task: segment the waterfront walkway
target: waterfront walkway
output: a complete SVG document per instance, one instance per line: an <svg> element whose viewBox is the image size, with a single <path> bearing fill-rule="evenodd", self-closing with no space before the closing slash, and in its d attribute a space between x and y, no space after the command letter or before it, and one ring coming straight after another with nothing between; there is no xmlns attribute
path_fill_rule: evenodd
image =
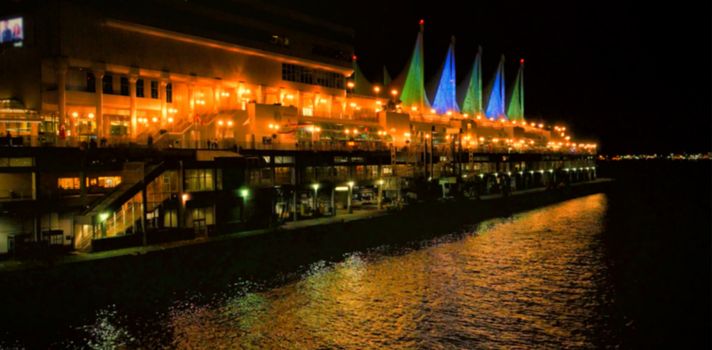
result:
<svg viewBox="0 0 712 350"><path fill-rule="evenodd" d="M281 231L286 231L344 222L356 221L381 216L388 215L389 211L385 209L369 208L371 209L354 209L352 213L348 213L344 210L337 211L337 215L333 216L287 222L276 228L267 228L243 231L210 237L201 237L193 239L113 250L93 253L73 252L67 255L55 256L42 260L11 260L0 261L0 272L27 270L37 268L50 267L55 265L66 264L113 258L124 256L148 254L152 252L219 241L230 240ZM510 198L534 193L548 191L544 188L530 189L512 192ZM611 179L602 178L587 182L571 184L571 187L575 187L601 183L611 182ZM502 198L502 194L481 195L480 202Z"/></svg>

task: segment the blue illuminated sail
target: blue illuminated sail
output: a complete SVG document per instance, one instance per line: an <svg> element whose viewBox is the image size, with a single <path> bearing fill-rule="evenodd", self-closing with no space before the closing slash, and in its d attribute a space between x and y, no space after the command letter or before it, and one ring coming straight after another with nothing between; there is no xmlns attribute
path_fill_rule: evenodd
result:
<svg viewBox="0 0 712 350"><path fill-rule="evenodd" d="M504 69L504 56L502 56L493 80L490 84L488 91L488 98L487 107L485 111L486 118L493 118L497 119L506 118L505 109L505 92Z"/></svg>
<svg viewBox="0 0 712 350"><path fill-rule="evenodd" d="M460 111L459 107L457 103L456 90L455 56L454 51L454 36L448 49L444 64L443 65L434 99L433 106L437 113L442 114L449 111L456 112Z"/></svg>

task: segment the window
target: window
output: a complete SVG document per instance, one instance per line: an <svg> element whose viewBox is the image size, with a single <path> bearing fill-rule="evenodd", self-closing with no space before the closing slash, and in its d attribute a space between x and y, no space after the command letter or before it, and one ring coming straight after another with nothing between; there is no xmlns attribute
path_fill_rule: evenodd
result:
<svg viewBox="0 0 712 350"><path fill-rule="evenodd" d="M325 71L327 70L314 69L298 65L283 63L282 66L282 80L295 82L313 85L317 85L329 88L344 89L344 76L340 73Z"/></svg>
<svg viewBox="0 0 712 350"><path fill-rule="evenodd" d="M164 215L164 227L177 227L178 222L177 215L177 210L173 209L172 210L168 209L170 210L165 210Z"/></svg>
<svg viewBox="0 0 712 350"><path fill-rule="evenodd" d="M78 190L80 189L80 185L79 178L77 177L72 177L70 178L58 178L58 189L65 190Z"/></svg>
<svg viewBox="0 0 712 350"><path fill-rule="evenodd" d="M117 186L121 183L121 176L102 176L98 177L87 177L85 181L86 187L113 188ZM64 178L58 178L58 188L62 190L80 190L80 181L78 177L66 177Z"/></svg>
<svg viewBox="0 0 712 350"><path fill-rule="evenodd" d="M29 167L33 166L34 162L34 158L28 157L18 157L14 158L1 158L0 161L0 166L19 167Z"/></svg>
<svg viewBox="0 0 712 350"><path fill-rule="evenodd" d="M103 88L102 89L103 93L109 94L113 94L113 76L108 74L104 76L102 80L102 84Z"/></svg>
<svg viewBox="0 0 712 350"><path fill-rule="evenodd" d="M282 35L272 34L270 42L273 44L280 46L284 46L286 47L290 45L290 42L288 37Z"/></svg>
<svg viewBox="0 0 712 350"><path fill-rule="evenodd" d="M97 185L98 187L107 188L113 188L117 186L121 183L121 177L119 176L105 176L103 177L98 177L97 180Z"/></svg>
<svg viewBox="0 0 712 350"><path fill-rule="evenodd" d="M151 98L156 99L158 98L158 82L153 80L150 82L150 86L151 92L150 90L151 96Z"/></svg>
<svg viewBox="0 0 712 350"><path fill-rule="evenodd" d="M172 103L173 99L172 98L173 91L172 93L172 84L170 83L169 82L166 86L166 102L168 103Z"/></svg>
<svg viewBox="0 0 712 350"><path fill-rule="evenodd" d="M302 110L302 115L305 116L313 116L313 108L311 107L303 107Z"/></svg>
<svg viewBox="0 0 712 350"><path fill-rule="evenodd" d="M188 217L189 219L188 223L188 227L193 227L203 225L213 225L214 223L213 211L213 207L204 207L202 208L196 208L192 209Z"/></svg>
<svg viewBox="0 0 712 350"><path fill-rule="evenodd" d="M96 78L94 74L90 72L86 72L86 91L88 92L92 92L92 93L96 92Z"/></svg>
<svg viewBox="0 0 712 350"><path fill-rule="evenodd" d="M294 163L294 157L292 156L275 156L275 163L278 164L287 164Z"/></svg>
<svg viewBox="0 0 712 350"><path fill-rule="evenodd" d="M214 190L213 172L212 169L186 169L185 172L185 191L210 191Z"/></svg>
<svg viewBox="0 0 712 350"><path fill-rule="evenodd" d="M129 82L127 77L120 77L120 95L127 96L129 95Z"/></svg>
<svg viewBox="0 0 712 350"><path fill-rule="evenodd" d="M142 79L138 79L136 83L136 96L141 98L145 97L144 92L144 80Z"/></svg>

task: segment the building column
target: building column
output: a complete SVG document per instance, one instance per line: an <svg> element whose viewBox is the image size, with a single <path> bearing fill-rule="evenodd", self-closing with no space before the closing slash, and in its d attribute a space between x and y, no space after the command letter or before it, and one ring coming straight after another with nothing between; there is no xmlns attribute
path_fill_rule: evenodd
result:
<svg viewBox="0 0 712 350"><path fill-rule="evenodd" d="M240 107L240 109L245 110L246 110L246 105L248 104L243 102L243 95L245 91L244 82L240 81L238 84L236 96L237 96L237 102Z"/></svg>
<svg viewBox="0 0 712 350"><path fill-rule="evenodd" d="M302 92L301 90L297 90L296 95L295 97L297 102L296 101L298 111L298 115L301 115L303 106L302 96Z"/></svg>
<svg viewBox="0 0 712 350"><path fill-rule="evenodd" d="M189 104L188 116L189 120L192 125L191 131L191 141L197 149L199 143L200 139L198 127L200 126L196 124L195 109L195 86L193 81L187 82L188 96L188 106Z"/></svg>
<svg viewBox="0 0 712 350"><path fill-rule="evenodd" d="M160 80L159 85L159 90L160 112L161 117L160 122L160 128L164 130L167 120L167 96L166 89L168 82L165 80Z"/></svg>
<svg viewBox="0 0 712 350"><path fill-rule="evenodd" d="M214 113L218 113L220 109L221 97L221 91L222 93L220 86L216 85L213 88L213 94L214 98L213 103L213 111Z"/></svg>
<svg viewBox="0 0 712 350"><path fill-rule="evenodd" d="M136 89L137 91L136 85L138 78L136 75L129 75L129 86L130 108L130 120L131 126L130 137L135 140L137 136L137 123L136 102L137 97L136 94Z"/></svg>
<svg viewBox="0 0 712 350"><path fill-rule="evenodd" d="M257 87L256 96L256 101L261 104L264 103L263 86L263 84L259 84Z"/></svg>
<svg viewBox="0 0 712 350"><path fill-rule="evenodd" d="M63 60L59 60L56 65L57 81L58 124L56 127L58 132L61 126L65 124L66 112L66 75L68 68L67 62Z"/></svg>
<svg viewBox="0 0 712 350"><path fill-rule="evenodd" d="M191 120L191 122L194 122L195 105L194 94L195 96L194 89L195 91L194 85L192 82L188 82L190 83L187 83L188 97L188 109L189 117Z"/></svg>
<svg viewBox="0 0 712 350"><path fill-rule="evenodd" d="M96 129L97 131L97 138L102 138L105 134L104 126L103 103L103 78L105 74L105 70L97 70L99 69L93 71L95 78L95 97L96 95L95 105L96 111L95 118L97 125Z"/></svg>
<svg viewBox="0 0 712 350"><path fill-rule="evenodd" d="M329 95L328 102L328 110L327 108L328 117L331 118L333 117L332 113L333 109L334 95Z"/></svg>

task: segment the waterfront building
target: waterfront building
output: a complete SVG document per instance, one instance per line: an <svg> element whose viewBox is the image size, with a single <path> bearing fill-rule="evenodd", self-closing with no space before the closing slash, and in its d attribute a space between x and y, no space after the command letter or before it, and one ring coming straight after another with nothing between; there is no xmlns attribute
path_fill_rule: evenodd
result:
<svg viewBox="0 0 712 350"><path fill-rule="evenodd" d="M22 246L46 244L64 249L94 250L232 231L283 220L336 214L337 209L351 209L351 196L371 198L371 202L402 201L409 191L417 198L423 183L436 184L443 196L465 190L472 194L503 192L503 187L520 189L595 178L595 144L575 142L565 127L525 120L522 67L505 111L503 60L483 98L481 49L460 92L456 88L453 38L431 99L425 89L422 19L411 58L401 74L392 81L384 67L383 84L373 84L362 74L354 52L352 31L339 25L251 0L192 2L161 0L98 2L86 0L20 0L1 9L0 19L21 25L12 40L0 43L0 133L3 146L0 151L0 254L17 250Z"/></svg>

